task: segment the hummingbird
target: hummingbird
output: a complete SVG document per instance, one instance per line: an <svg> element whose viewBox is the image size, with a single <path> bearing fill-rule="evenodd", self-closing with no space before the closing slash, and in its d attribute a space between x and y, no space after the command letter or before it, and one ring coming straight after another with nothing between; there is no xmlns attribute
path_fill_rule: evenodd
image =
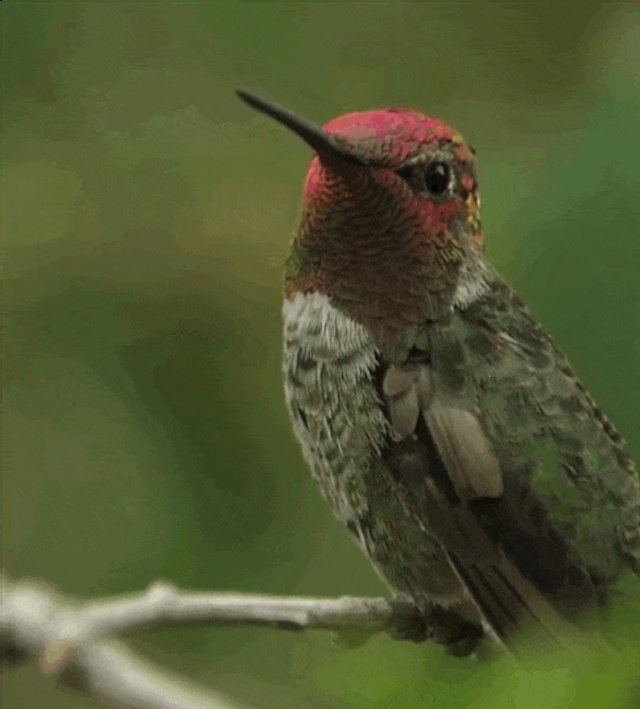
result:
<svg viewBox="0 0 640 709"><path fill-rule="evenodd" d="M484 254L475 150L446 122L403 107L346 113L321 127L256 94L238 90L240 99L298 135L314 151L303 188L301 217L290 246L284 281L284 389L293 428L323 495L393 592L424 612L425 634L446 645L453 654L469 655L485 637L509 649L525 628L554 643L573 642L583 613L604 607L614 583L626 569L640 575L640 486L633 462L625 453L623 439L575 375L565 356Z"/></svg>

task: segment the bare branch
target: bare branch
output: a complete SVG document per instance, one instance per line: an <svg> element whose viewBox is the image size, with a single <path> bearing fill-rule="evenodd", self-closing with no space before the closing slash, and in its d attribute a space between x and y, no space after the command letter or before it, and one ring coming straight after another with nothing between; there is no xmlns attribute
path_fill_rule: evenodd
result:
<svg viewBox="0 0 640 709"><path fill-rule="evenodd" d="M166 583L156 583L143 593L83 602L71 601L38 581L11 583L4 581L3 586L3 607L0 622L0 645L3 660L38 658L44 674L54 676L58 682L95 696L111 706L132 709L230 709L231 705L226 699L195 689L184 681L138 658L123 645L105 638L146 628L193 624L204 625L252 624L292 630L315 629L342 631L354 629L368 633L387 632L396 636L420 636L425 619L411 603L394 599L345 597L337 598L281 597L251 594L190 592L181 591Z"/></svg>
<svg viewBox="0 0 640 709"><path fill-rule="evenodd" d="M418 619L418 613L414 605L404 601L380 598L344 597L340 598L284 597L253 594L181 591L167 583L156 583L143 593L88 602L59 620L56 635L59 641L76 644L106 636L127 633L143 628L171 625L216 625L239 624L263 625L292 630L311 629L335 630L356 629L374 632L387 631L392 633Z"/></svg>
<svg viewBox="0 0 640 709"><path fill-rule="evenodd" d="M130 709L233 709L236 705L210 691L195 688L192 684L138 657L122 644L115 642L92 642L72 647L57 640L55 630L59 617L72 615L73 610L68 601L40 582L10 583L4 581L2 597L2 614L0 618L0 649L3 661L15 661L38 658L42 672L60 684L91 695L108 706Z"/></svg>

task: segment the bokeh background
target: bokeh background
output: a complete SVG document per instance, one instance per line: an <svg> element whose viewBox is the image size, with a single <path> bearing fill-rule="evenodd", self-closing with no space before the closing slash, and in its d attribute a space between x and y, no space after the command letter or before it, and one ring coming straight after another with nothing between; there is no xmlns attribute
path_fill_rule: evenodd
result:
<svg viewBox="0 0 640 709"><path fill-rule="evenodd" d="M381 594L387 591L321 500L288 426L280 383L280 276L309 154L305 145L234 98L235 87L253 88L320 122L348 110L407 104L449 119L478 151L488 252L567 352L596 398L624 432L635 460L640 459L640 199L640 16L637 4L574 3L25 3L6 1L0 10L3 27L3 231L5 242L5 399L3 473L3 564L12 576L42 577L68 593L86 597L141 589L158 577L192 588L304 594ZM439 648L376 637L354 647L322 633L291 634L261 629L172 629L139 634L131 643L147 655L251 708L323 707L622 708L638 706L640 587L630 580L614 605L609 629L622 651L614 667L584 654L556 658L538 671L447 658ZM95 707L90 699L56 691L30 667L21 667L4 676L3 705L15 709Z"/></svg>

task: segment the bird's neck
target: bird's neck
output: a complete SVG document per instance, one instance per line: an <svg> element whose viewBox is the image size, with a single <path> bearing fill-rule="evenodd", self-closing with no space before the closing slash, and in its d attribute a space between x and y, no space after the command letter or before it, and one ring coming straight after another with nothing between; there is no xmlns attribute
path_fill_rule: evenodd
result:
<svg viewBox="0 0 640 709"><path fill-rule="evenodd" d="M493 277L493 272L480 250L472 246L467 254L456 248L432 244L425 247L426 259L417 259L410 249L398 247L398 235L383 231L374 242L369 235L356 232L345 237L318 231L314 220L306 216L292 245L288 260L285 281L285 292L289 298L299 292L324 294L339 309L383 339L397 335L411 326L429 320L436 321L446 319L455 308L464 309L486 292Z"/></svg>
<svg viewBox="0 0 640 709"><path fill-rule="evenodd" d="M454 309L464 310L488 292L492 283L499 278L497 274L480 249L473 248L467 253L458 273L457 283L453 296L452 305Z"/></svg>

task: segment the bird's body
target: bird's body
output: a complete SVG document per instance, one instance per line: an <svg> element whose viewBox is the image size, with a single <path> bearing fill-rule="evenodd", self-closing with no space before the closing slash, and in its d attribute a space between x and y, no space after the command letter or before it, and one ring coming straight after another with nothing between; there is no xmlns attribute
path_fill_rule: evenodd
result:
<svg viewBox="0 0 640 709"><path fill-rule="evenodd" d="M471 412L477 423L459 422L464 444L475 437L479 425L505 473L499 496L475 496L472 481L465 500L465 480L442 486L447 503L474 515L531 580L568 616L602 601L606 588L626 564L640 571L640 507L633 463L623 453L619 436L572 373L567 362L511 289L498 278L473 302L453 313L446 323L426 323L386 357L364 328L334 307L324 294L298 294L285 301L285 391L294 429L325 498L391 587L425 607L434 601L450 608L460 606L465 617L473 621L472 598L451 564L437 534L429 525L428 501L423 505L418 492L428 471L441 482L442 457L428 428L437 426L437 408ZM483 444L467 452L472 459L486 455ZM410 459L421 460L425 459L415 476ZM407 448L407 439L420 445L418 452ZM473 505L484 500L487 508Z"/></svg>
<svg viewBox="0 0 640 709"><path fill-rule="evenodd" d="M286 398L296 434L323 494L389 585L427 610L436 604L463 620L447 641L483 628L506 643L519 626L532 623L557 638L583 610L602 604L609 586L626 567L640 573L640 491L634 466L622 449L622 440L570 369L569 364L518 297L489 264L482 251L477 184L471 151L461 137L445 124L404 109L348 114L320 129L296 126L295 117L249 96L248 100L295 129L317 150L305 186L303 216L286 270L284 313L284 370Z"/></svg>

